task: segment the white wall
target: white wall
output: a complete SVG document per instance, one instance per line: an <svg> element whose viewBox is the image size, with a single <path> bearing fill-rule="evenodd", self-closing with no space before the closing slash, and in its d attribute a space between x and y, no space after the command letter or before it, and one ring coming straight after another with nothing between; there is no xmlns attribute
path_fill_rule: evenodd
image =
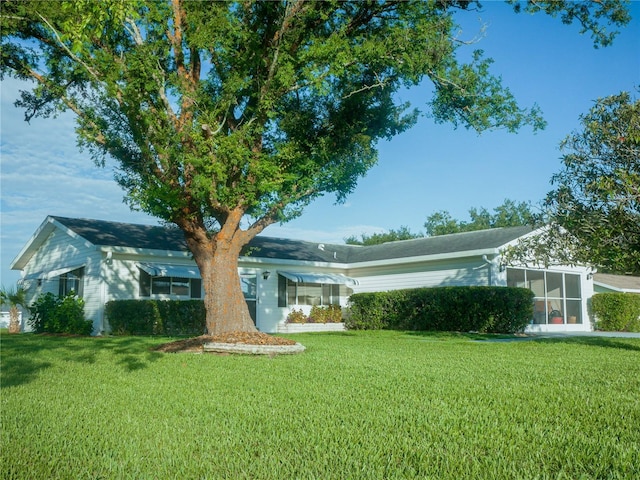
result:
<svg viewBox="0 0 640 480"><path fill-rule="evenodd" d="M254 267L258 273L258 293L257 316L257 327L260 331L268 333L276 333L278 330L278 325L284 324L289 313L293 310L301 310L309 315L312 306L292 305L285 307L278 307L278 270L288 271L300 273L332 273L345 274L345 270L318 264L307 264L303 265L287 264L280 264L264 262L260 262L258 266L254 264ZM340 301L341 307L346 307L348 301L348 297L341 297ZM265 281L262 274L265 270L270 272L269 278ZM245 263L240 265L251 265Z"/></svg>
<svg viewBox="0 0 640 480"><path fill-rule="evenodd" d="M41 246L31 258L23 270L25 276L33 273L42 272L46 273L63 268L84 265L83 294L85 301L85 317L94 323L94 333L98 333L100 329L102 305L100 295L101 284L100 273L100 254L95 247L79 238L70 236L60 229L54 229ZM30 305L40 294L51 293L58 296L59 288L59 277L29 280L24 286L27 292L27 300Z"/></svg>
<svg viewBox="0 0 640 480"><path fill-rule="evenodd" d="M355 293L370 292L429 287L454 286L489 285L489 266L479 257L472 258L398 265L373 267L356 267L349 270L349 275L358 279L359 285L353 288Z"/></svg>

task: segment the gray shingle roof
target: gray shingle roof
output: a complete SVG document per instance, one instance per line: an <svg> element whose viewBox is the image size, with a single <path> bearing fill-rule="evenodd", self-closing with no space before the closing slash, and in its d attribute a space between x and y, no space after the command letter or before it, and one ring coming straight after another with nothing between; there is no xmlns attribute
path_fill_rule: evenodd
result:
<svg viewBox="0 0 640 480"><path fill-rule="evenodd" d="M359 262L441 254L498 248L532 231L532 227L525 226L521 227L501 228L422 238L385 243L384 244L354 249L348 260L354 263Z"/></svg>
<svg viewBox="0 0 640 480"><path fill-rule="evenodd" d="M344 263L352 263L423 256L497 248L530 232L530 227L495 228L494 229L393 242L372 246L358 246L335 244L322 244L306 241L259 236L255 238L243 252L244 255L260 258L265 258ZM134 224L77 218L52 217L92 244L102 246L111 246L174 251L189 251L182 233L178 228Z"/></svg>
<svg viewBox="0 0 640 480"><path fill-rule="evenodd" d="M640 291L640 277L636 276L607 274L601 273L596 273L594 276L594 282L609 286L620 290L631 291Z"/></svg>

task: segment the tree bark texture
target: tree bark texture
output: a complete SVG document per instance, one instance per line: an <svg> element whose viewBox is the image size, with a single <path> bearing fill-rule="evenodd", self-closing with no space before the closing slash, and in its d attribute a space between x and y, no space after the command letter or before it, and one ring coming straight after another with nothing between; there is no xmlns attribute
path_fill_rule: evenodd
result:
<svg viewBox="0 0 640 480"><path fill-rule="evenodd" d="M20 328L19 311L16 306L12 306L9 311L10 318L9 325L9 333L20 333Z"/></svg>
<svg viewBox="0 0 640 480"><path fill-rule="evenodd" d="M257 329L250 315L240 284L240 277L238 271L238 259L242 249L252 237L250 233L228 226L236 222L232 221L223 227L220 232L212 236L208 235L204 227L184 224L180 226L185 233L186 240L201 274L205 295L204 299L206 311L206 327L208 335L215 335L234 331L255 332Z"/></svg>
<svg viewBox="0 0 640 480"><path fill-rule="evenodd" d="M206 265L200 269L205 293L206 321L208 335L214 335L234 331L252 332L257 330L250 315L249 310L240 287L240 277L238 271L238 254L225 249L217 249L211 258L206 261Z"/></svg>

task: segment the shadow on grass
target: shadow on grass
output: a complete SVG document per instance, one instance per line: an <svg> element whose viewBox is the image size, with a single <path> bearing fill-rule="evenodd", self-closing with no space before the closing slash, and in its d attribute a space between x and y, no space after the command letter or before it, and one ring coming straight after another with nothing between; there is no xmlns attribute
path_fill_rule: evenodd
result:
<svg viewBox="0 0 640 480"><path fill-rule="evenodd" d="M512 334L487 334L468 332L453 332L431 331L404 331L405 335L428 338L434 340L457 340L488 341L518 340L524 337Z"/></svg>
<svg viewBox="0 0 640 480"><path fill-rule="evenodd" d="M101 352L107 351L115 356L115 362L129 372L147 368L149 364L156 361L162 357L162 353L150 351L151 343L148 338L140 337L86 337L43 335L28 333L14 335L2 334L0 338L0 384L2 388L21 385L31 382L42 372L61 361L88 364L96 363Z"/></svg>
<svg viewBox="0 0 640 480"><path fill-rule="evenodd" d="M547 337L539 338L534 338L534 341L542 343L562 343L583 345L626 350L640 352L640 345L625 341L615 337L608 337L569 336L565 337L555 337L551 338Z"/></svg>
<svg viewBox="0 0 640 480"><path fill-rule="evenodd" d="M633 351L640 351L640 346L638 343L628 342L622 339L614 337L578 336L570 336L572 335L547 337L536 334L486 334L466 332L445 332L423 331L407 331L406 334L412 336L424 337L434 340L447 340L464 339L473 341L488 342L518 342L557 343L576 344Z"/></svg>

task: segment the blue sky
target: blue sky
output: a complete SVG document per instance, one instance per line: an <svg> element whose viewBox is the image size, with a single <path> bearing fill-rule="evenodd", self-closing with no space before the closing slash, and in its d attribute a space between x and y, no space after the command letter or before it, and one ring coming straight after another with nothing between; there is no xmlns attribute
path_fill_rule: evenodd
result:
<svg viewBox="0 0 640 480"><path fill-rule="evenodd" d="M640 86L640 1L631 3L633 21L620 33L612 47L594 49L589 35L578 35L578 25L565 26L557 19L542 15L513 14L508 4L483 1L483 11L464 13L460 40L480 39L469 50L479 48L495 60L492 71L499 74L523 106L539 105L548 123L546 130L534 134L527 127L515 135L500 131L477 133L446 125L436 125L425 116L409 131L379 145L379 164L371 170L344 204L335 206L333 197L326 197L309 206L301 217L284 225L274 225L267 228L263 235L341 243L346 236L378 232L406 226L413 231L422 231L426 217L435 211L448 210L454 218L467 219L469 207L483 207L492 210L506 200L539 202L551 188L550 177L560 169L559 142L571 132L580 128L579 115L586 113L596 99ZM23 121L23 112L12 105L24 84L5 77L0 89L1 231L1 285L10 286L19 278L19 272L10 271L10 264L48 214L150 224L158 223L155 219L139 212L133 212L122 202L123 194L112 178L112 170L96 168L88 156L76 147L73 116L64 114L55 119L33 119L30 125ZM403 92L402 97L420 108L430 97L429 85Z"/></svg>

